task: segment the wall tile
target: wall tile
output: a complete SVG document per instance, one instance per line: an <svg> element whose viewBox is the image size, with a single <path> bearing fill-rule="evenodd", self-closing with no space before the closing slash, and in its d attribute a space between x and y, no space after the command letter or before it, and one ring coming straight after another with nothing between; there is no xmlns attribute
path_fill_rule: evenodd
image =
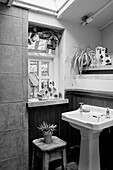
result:
<svg viewBox="0 0 113 170"><path fill-rule="evenodd" d="M22 75L22 48L18 46L12 46L4 45L0 45L0 73L21 73Z"/></svg>
<svg viewBox="0 0 113 170"><path fill-rule="evenodd" d="M23 154L24 147L23 138L24 134L23 136L23 131L21 130L17 130L13 131L0 133L0 160L8 159L9 158L18 156L22 154Z"/></svg>
<svg viewBox="0 0 113 170"><path fill-rule="evenodd" d="M23 100L23 96L22 85L22 76L18 75L7 75L7 74L5 75L1 74L0 77L0 103L6 102L21 101Z"/></svg>
<svg viewBox="0 0 113 170"><path fill-rule="evenodd" d="M23 167L24 162L23 161L23 156L15 158L0 162L0 170L24 170Z"/></svg>
<svg viewBox="0 0 113 170"><path fill-rule="evenodd" d="M23 76L23 100L24 102L28 102L28 76Z"/></svg>
<svg viewBox="0 0 113 170"><path fill-rule="evenodd" d="M26 107L26 103L27 102L23 103L23 120L24 128L28 129L28 112Z"/></svg>
<svg viewBox="0 0 113 170"><path fill-rule="evenodd" d="M24 168L22 169L26 170L29 170L29 155L27 154L25 155L24 156Z"/></svg>
<svg viewBox="0 0 113 170"><path fill-rule="evenodd" d="M28 18L29 10L25 9L24 9L22 11L22 18L26 19L28 22Z"/></svg>
<svg viewBox="0 0 113 170"><path fill-rule="evenodd" d="M0 43L5 44L21 45L22 45L22 19L20 18L11 17L11 16L0 15Z"/></svg>
<svg viewBox="0 0 113 170"><path fill-rule="evenodd" d="M23 113L24 115L23 110L23 104L19 103L11 103L9 104L0 104L0 132L8 130L18 129L23 127L24 126L24 122L23 117L24 119Z"/></svg>
<svg viewBox="0 0 113 170"><path fill-rule="evenodd" d="M28 49L25 47L23 47L22 50L22 67L23 65L22 69L23 71L21 72L25 75L23 76L28 76Z"/></svg>
<svg viewBox="0 0 113 170"><path fill-rule="evenodd" d="M27 153L28 155L28 129L24 129L24 139L23 137L24 141L24 153Z"/></svg>
<svg viewBox="0 0 113 170"><path fill-rule="evenodd" d="M16 17L22 18L22 9L17 7L14 7L14 6L10 8L8 7L5 6L7 5L0 3L0 14L3 14L11 16Z"/></svg>
<svg viewBox="0 0 113 170"><path fill-rule="evenodd" d="M24 19L22 21L22 46L24 46L28 48L28 21Z"/></svg>
<svg viewBox="0 0 113 170"><path fill-rule="evenodd" d="M5 5L0 3L0 170L28 170L28 142L28 115L26 109L26 102L28 99L27 94L28 96L28 84L27 86L28 78L28 51L27 47L28 21L28 10L20 8L14 6L10 8Z"/></svg>

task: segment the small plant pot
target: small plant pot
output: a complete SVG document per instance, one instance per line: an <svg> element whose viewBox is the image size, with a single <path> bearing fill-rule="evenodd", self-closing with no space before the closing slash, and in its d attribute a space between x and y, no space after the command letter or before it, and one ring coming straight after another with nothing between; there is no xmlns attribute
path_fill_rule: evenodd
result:
<svg viewBox="0 0 113 170"><path fill-rule="evenodd" d="M52 132L44 132L43 134L44 138L44 142L47 143L47 144L52 142Z"/></svg>

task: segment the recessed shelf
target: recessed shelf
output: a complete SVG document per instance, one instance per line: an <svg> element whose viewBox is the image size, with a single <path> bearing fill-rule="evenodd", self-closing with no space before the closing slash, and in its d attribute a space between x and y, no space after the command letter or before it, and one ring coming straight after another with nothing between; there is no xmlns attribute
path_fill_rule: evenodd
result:
<svg viewBox="0 0 113 170"><path fill-rule="evenodd" d="M84 69L83 72L83 74L113 74L113 65L108 65L104 66L89 66L89 67Z"/></svg>
<svg viewBox="0 0 113 170"><path fill-rule="evenodd" d="M113 69L113 65L106 65L104 66L90 66L86 69L89 70L108 70L108 69L112 70Z"/></svg>
<svg viewBox="0 0 113 170"><path fill-rule="evenodd" d="M41 57L46 58L54 58L56 56L53 54L51 54L39 52L37 50L37 52L33 50L29 50L31 51L28 50L28 56L30 58L36 58L34 59L39 58L43 58Z"/></svg>
<svg viewBox="0 0 113 170"><path fill-rule="evenodd" d="M36 107L45 106L54 105L65 104L69 102L69 100L67 99L53 99L55 100L50 100L42 101L32 100L28 101L27 106L30 107Z"/></svg>

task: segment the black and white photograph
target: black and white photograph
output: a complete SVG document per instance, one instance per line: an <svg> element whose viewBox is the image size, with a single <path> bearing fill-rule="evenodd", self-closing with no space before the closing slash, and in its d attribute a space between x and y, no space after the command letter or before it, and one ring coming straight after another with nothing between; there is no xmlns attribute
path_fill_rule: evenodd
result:
<svg viewBox="0 0 113 170"><path fill-rule="evenodd" d="M113 0L0 0L0 170L113 170Z"/></svg>

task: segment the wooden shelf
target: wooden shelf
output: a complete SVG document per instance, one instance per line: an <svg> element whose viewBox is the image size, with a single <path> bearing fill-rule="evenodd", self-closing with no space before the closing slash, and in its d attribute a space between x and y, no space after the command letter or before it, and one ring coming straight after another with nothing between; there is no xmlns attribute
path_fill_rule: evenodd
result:
<svg viewBox="0 0 113 170"><path fill-rule="evenodd" d="M41 57L46 58L54 58L56 56L54 54L50 54L46 53L36 52L33 50L32 51L28 51L28 57L31 58L36 58L34 59L39 58L43 58Z"/></svg>
<svg viewBox="0 0 113 170"><path fill-rule="evenodd" d="M36 107L45 106L56 105L69 103L68 99L56 99L52 100L48 100L42 101L33 100L29 100L27 104L28 107Z"/></svg>
<svg viewBox="0 0 113 170"><path fill-rule="evenodd" d="M82 74L113 74L113 65L108 65L104 66L97 66L93 67L95 66L91 66L89 67L84 69Z"/></svg>

